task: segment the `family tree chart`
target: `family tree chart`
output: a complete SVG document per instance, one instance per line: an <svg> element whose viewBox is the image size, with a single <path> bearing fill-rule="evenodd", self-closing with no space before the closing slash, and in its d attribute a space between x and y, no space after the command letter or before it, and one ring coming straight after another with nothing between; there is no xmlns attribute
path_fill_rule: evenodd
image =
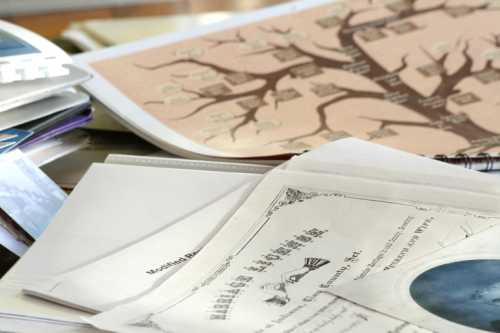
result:
<svg viewBox="0 0 500 333"><path fill-rule="evenodd" d="M413 0L379 1L353 0L339 2L261 21L240 27L95 63L93 67L146 112L191 140L240 157L264 156L299 152L342 137L353 136L420 154L441 154L496 152L500 150L499 97L495 90L500 89L500 27L496 23L500 17L500 1L455 1Z"/></svg>

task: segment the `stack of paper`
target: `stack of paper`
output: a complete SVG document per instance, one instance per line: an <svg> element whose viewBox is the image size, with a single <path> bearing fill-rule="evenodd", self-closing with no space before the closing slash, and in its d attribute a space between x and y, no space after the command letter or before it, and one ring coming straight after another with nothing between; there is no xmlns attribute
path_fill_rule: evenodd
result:
<svg viewBox="0 0 500 333"><path fill-rule="evenodd" d="M94 332L98 330L129 332L423 332L436 328L432 320L422 320L422 313L433 316L428 312L405 311L396 300L401 297L402 275L394 273L421 263L430 264L428 258L459 255L475 241L486 253L466 278L469 282L495 247L489 240L496 234L500 220L500 181L496 178L354 139L345 139L321 147L294 159L275 169L259 166L135 157L112 156L106 164L95 164L77 187L46 232L0 283L0 329L19 332ZM482 285L471 297L477 302L496 306L496 284ZM424 277L414 293L423 295L437 276ZM456 324L438 316L442 331L454 331ZM495 269L482 269L483 281L495 279ZM436 300L430 288L425 304ZM338 297L337 293L350 296L356 303ZM459 280L456 269L448 279ZM379 281L393 281L390 287Z"/></svg>
<svg viewBox="0 0 500 333"><path fill-rule="evenodd" d="M72 88L90 78L89 74L73 65L70 57L50 42L31 32L6 22L0 21L0 154L18 148L22 148L26 150L36 150L40 148L42 143L51 140L53 145L55 138L84 125L90 121L92 112L88 95L76 91ZM76 140L74 136L66 141ZM81 137L78 141L82 146Z"/></svg>

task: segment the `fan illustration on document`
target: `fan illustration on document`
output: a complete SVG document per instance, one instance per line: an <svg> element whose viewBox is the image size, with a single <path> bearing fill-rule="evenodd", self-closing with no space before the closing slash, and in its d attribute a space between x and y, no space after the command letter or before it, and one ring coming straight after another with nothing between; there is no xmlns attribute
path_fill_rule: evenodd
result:
<svg viewBox="0 0 500 333"><path fill-rule="evenodd" d="M264 300L266 303L278 306L285 306L291 300L288 293L289 287L300 282L302 279L310 273L330 263L330 261L325 259L309 257L304 259L304 266L282 274L280 282L272 282L263 284L260 288L268 294L273 296Z"/></svg>

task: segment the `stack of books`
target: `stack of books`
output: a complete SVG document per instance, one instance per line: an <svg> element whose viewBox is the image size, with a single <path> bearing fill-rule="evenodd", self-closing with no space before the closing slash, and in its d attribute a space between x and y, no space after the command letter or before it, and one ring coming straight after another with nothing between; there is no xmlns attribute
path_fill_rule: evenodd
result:
<svg viewBox="0 0 500 333"><path fill-rule="evenodd" d="M31 32L6 22L0 21L0 259L0 275L6 272L14 263L41 234L64 202L66 194L44 174L37 167L77 150L86 144L87 136L82 132L75 132L76 129L88 123L93 118L89 95L76 91L74 87L90 78L88 73L72 64L71 58L50 42Z"/></svg>
<svg viewBox="0 0 500 333"><path fill-rule="evenodd" d="M0 154L19 148L34 154L40 153L40 149L57 145L56 137L60 141L61 136L88 123L92 118L92 110L89 95L77 91L73 88L91 77L88 73L72 64L71 58L50 42L31 32L6 22L0 21ZM72 143L64 153L80 148L84 141L81 134L74 134L70 137L66 136L65 140ZM46 144L47 140L52 140L51 144ZM61 154L61 150L56 153Z"/></svg>

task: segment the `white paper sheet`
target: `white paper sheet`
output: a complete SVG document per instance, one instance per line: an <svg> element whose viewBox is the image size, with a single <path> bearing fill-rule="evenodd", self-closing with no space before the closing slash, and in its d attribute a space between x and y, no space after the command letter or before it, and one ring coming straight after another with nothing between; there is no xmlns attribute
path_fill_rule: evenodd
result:
<svg viewBox="0 0 500 333"><path fill-rule="evenodd" d="M169 168L213 171L237 172L259 174L263 174L271 170L273 167L265 165L246 163L240 163L199 160L193 160L171 157L143 156L139 156L119 154L109 154L104 163L111 164L132 165L156 167Z"/></svg>
<svg viewBox="0 0 500 333"><path fill-rule="evenodd" d="M370 273L397 266L401 262L417 258L496 225L500 222L499 208L500 196L440 188L434 186L387 182L342 176L275 170L262 181L248 199L225 226L199 254L169 279L151 293L137 300L91 318L90 322L100 328L121 332L141 332L149 329L175 333L196 331L213 332L347 332L385 331L397 329L405 323L360 308L336 298L328 290L336 284L364 277ZM454 208L465 204L479 208L483 213ZM412 326L403 326L410 330L417 329Z"/></svg>
<svg viewBox="0 0 500 333"><path fill-rule="evenodd" d="M288 169L312 172L349 175L359 177L377 179L394 182L424 184L488 193L500 193L500 183L493 177L485 177L487 174L440 162L424 157L408 153L384 146L353 138L349 138L337 141L332 144L327 144L291 160L287 164Z"/></svg>
<svg viewBox="0 0 500 333"><path fill-rule="evenodd" d="M10 251L18 256L22 256L27 250L28 249L27 245L22 242L16 238L16 236L11 233L5 228L1 225L0 226L0 245L1 245ZM0 223L2 223L2 219L0 216Z"/></svg>
<svg viewBox="0 0 500 333"><path fill-rule="evenodd" d="M375 274L361 281L357 281L334 288L334 292L358 303L438 332L476 332L491 331L495 332L499 330L500 260L500 247L498 241L500 234L499 228L495 228L490 231L476 235L456 245L451 246L423 259L402 265L394 270Z"/></svg>
<svg viewBox="0 0 500 333"><path fill-rule="evenodd" d="M35 320L31 318L23 318L3 316L0 319L0 327L8 327L8 331L3 331L1 332L30 333L94 333L103 332L88 325L77 323L76 324L60 322L53 322L41 319Z"/></svg>
<svg viewBox="0 0 500 333"><path fill-rule="evenodd" d="M211 203L249 181L256 180L258 176L243 173L213 172L96 164L89 171L71 195L48 229L6 276L0 282L0 315L5 314L57 319L82 323L81 316L88 314L22 295L21 289L37 284L47 278L67 271L110 254L159 231L182 218ZM9 331L9 326L0 328Z"/></svg>
<svg viewBox="0 0 500 333"><path fill-rule="evenodd" d="M91 312L98 312L108 310L122 302L130 300L153 289L195 256L239 206L253 186L253 182L238 189L212 204L192 214L169 227L127 248L91 264L49 279L43 286L32 288L27 288L26 293Z"/></svg>

